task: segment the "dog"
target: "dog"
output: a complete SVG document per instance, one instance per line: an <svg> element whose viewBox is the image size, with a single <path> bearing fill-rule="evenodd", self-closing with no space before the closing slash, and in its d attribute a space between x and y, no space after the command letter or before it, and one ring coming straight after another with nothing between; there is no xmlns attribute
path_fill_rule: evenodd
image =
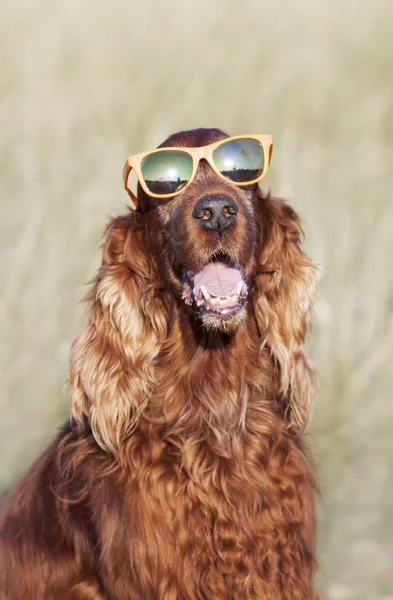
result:
<svg viewBox="0 0 393 600"><path fill-rule="evenodd" d="M219 129L199 129L172 134L157 150L129 157L124 170L124 182L136 209L111 221L105 233L102 262L87 299L91 308L86 326L72 346L69 378L72 418L5 500L0 523L0 600L216 600L220 599L309 600L319 597L312 581L316 566L314 501L317 490L315 471L305 440L315 382L315 369L303 351L318 268L301 249L302 229L298 214L285 202L262 191L259 186L272 157L271 136L229 136ZM139 181L136 196L128 188L129 171L135 170Z"/></svg>

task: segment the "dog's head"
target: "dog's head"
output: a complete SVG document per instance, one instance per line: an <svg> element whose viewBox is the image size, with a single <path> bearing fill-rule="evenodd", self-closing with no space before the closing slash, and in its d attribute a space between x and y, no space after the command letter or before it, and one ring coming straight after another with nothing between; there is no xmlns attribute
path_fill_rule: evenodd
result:
<svg viewBox="0 0 393 600"><path fill-rule="evenodd" d="M172 292L187 311L198 319L206 329L233 334L246 318L245 304L249 296L255 267L255 260L258 232L258 195L257 184L241 187L216 175L203 158L199 163L195 180L179 195L166 201L149 197L139 185L138 196L140 211L156 211L156 221L154 229L155 243L150 246L156 248L156 259L170 286ZM219 129L200 129L173 134L159 147L193 147L204 146L229 137Z"/></svg>
<svg viewBox="0 0 393 600"><path fill-rule="evenodd" d="M298 216L286 203L262 192L257 184L240 187L216 174L205 161L201 160L194 180L175 197L163 199L150 196L138 186L138 210L112 221L107 232L102 265L89 298L92 304L89 324L75 344L72 354L70 382L74 415L80 422L87 416L97 438L105 447L114 449L136 424L157 383L156 364L162 350L167 353L181 335L175 320L184 317L195 330L235 340L238 333L250 319L259 333L260 346L268 349L279 373L278 395L285 398L289 423L297 429L303 429L308 419L312 388L313 368L301 352L308 325L308 316L318 270L301 249L302 230ZM161 146L202 147L228 137L219 129L199 129L171 135Z"/></svg>

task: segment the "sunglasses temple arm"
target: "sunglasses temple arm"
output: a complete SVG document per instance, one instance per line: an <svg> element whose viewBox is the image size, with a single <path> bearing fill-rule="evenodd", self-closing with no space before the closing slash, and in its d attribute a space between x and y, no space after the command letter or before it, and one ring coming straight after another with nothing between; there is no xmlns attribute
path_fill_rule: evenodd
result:
<svg viewBox="0 0 393 600"><path fill-rule="evenodd" d="M136 196L134 194L129 188L125 188L133 203L136 209L138 205L138 200Z"/></svg>
<svg viewBox="0 0 393 600"><path fill-rule="evenodd" d="M131 166L130 166L127 161L123 169L123 177L124 187L130 197L131 200L135 208L137 208L139 203L137 198L133 192L128 188L128 177L131 171Z"/></svg>
<svg viewBox="0 0 393 600"><path fill-rule="evenodd" d="M268 165L270 165L272 157L274 144L273 143L272 141L269 149L269 160Z"/></svg>

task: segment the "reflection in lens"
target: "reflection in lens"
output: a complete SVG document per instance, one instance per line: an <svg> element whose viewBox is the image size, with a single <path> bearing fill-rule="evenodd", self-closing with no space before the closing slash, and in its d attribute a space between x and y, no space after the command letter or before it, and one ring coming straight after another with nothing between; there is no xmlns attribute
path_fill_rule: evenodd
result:
<svg viewBox="0 0 393 600"><path fill-rule="evenodd" d="M262 146L257 140L250 138L243 138L222 143L221 145L214 150L213 155L214 164L219 171L227 178L235 182L249 182L259 178L264 169L264 154Z"/></svg>
<svg viewBox="0 0 393 600"><path fill-rule="evenodd" d="M192 157L186 152L167 150L169 151L162 151L150 154L142 161L142 174L147 187L152 193L163 195L175 193L179 191L188 183L191 178L193 167Z"/></svg>

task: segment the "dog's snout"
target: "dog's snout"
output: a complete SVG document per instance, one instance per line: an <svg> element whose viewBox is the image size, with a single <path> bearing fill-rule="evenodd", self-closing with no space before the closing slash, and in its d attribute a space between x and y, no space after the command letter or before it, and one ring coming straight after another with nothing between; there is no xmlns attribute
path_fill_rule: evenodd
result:
<svg viewBox="0 0 393 600"><path fill-rule="evenodd" d="M196 204L192 214L194 218L203 228L211 230L221 231L233 226L236 221L238 213L238 207L234 200L228 196L224 195L209 195L199 200Z"/></svg>

